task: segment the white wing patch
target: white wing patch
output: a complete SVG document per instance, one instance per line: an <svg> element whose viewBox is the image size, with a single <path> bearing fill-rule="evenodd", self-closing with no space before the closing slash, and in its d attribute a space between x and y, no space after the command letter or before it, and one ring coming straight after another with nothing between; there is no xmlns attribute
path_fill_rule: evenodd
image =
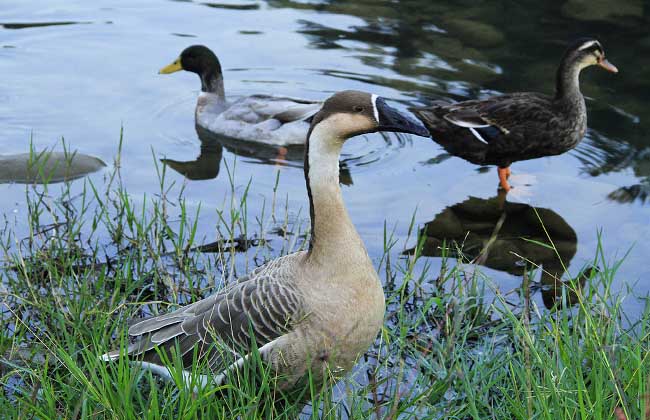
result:
<svg viewBox="0 0 650 420"><path fill-rule="evenodd" d="M460 127L469 128L481 128L488 127L491 125L486 123L480 124L475 122L451 118L446 115L445 114L444 118L451 123Z"/></svg>
<svg viewBox="0 0 650 420"><path fill-rule="evenodd" d="M373 107L373 111L376 122L379 123L379 114L378 109L376 104L377 98L378 100L378 95L374 94L371 95L371 100Z"/></svg>
<svg viewBox="0 0 650 420"><path fill-rule="evenodd" d="M486 144L488 144L488 143L480 134L474 127L468 127L469 129L476 138L482 142Z"/></svg>

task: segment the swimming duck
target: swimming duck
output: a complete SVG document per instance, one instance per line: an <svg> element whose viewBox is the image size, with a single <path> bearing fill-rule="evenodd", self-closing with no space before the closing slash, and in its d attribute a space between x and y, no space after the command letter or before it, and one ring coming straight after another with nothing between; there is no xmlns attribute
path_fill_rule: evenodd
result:
<svg viewBox="0 0 650 420"><path fill-rule="evenodd" d="M371 345L383 323L385 304L382 285L364 246L345 208L339 184L339 158L342 146L347 139L361 134L380 131L405 132L427 137L428 133L425 127L390 108L382 98L359 91L344 91L331 96L312 120L308 135L304 163L304 172L309 200L312 232L308 250L287 255L269 262L212 296L167 314L139 321L129 327L128 334L137 340L127 348L104 354L103 360L117 359L122 354L139 360L145 367L165 376L166 371L157 348L163 352L178 352L185 368L191 365L195 348L199 358L206 358L215 375L211 379L217 384L227 382L228 372L241 368L256 346L261 356L278 375L278 388L286 390L300 388L299 381L310 370L312 383L321 384L328 378L349 370L360 355ZM216 352L214 342L234 353L237 360L226 365Z"/></svg>
<svg viewBox="0 0 650 420"><path fill-rule="evenodd" d="M201 92L198 98L195 113L196 124L213 133L233 138L278 146L303 145L310 125L306 120L320 110L322 102L309 100L259 94L242 98L232 102L228 102L225 95L222 70L217 56L207 47L200 45L194 45L183 50L177 59L160 70L159 74L168 74L183 70L198 74L201 81Z"/></svg>
<svg viewBox="0 0 650 420"><path fill-rule="evenodd" d="M506 192L511 188L507 180L511 172L509 167L513 162L561 154L575 147L584 136L587 126L587 118L585 102L579 87L579 75L582 69L595 64L612 73L618 72L617 68L609 62L599 41L592 38L583 38L570 45L562 58L557 70L555 96L529 92L507 94L482 100L472 100L456 103L437 103L429 107L412 109L430 131L431 137L449 153L479 165L497 165L500 185Z"/></svg>

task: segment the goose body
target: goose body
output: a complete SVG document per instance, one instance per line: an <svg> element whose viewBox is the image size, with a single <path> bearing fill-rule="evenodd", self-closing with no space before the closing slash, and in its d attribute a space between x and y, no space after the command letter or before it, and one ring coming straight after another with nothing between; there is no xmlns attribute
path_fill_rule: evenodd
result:
<svg viewBox="0 0 650 420"><path fill-rule="evenodd" d="M208 47L196 45L186 48L177 60L160 70L161 75L183 70L193 72L199 75L202 87L197 102L195 113L196 124L212 133L241 140L262 143L277 146L303 145L310 125L306 120L320 110L323 102L288 97L258 94L245 97L229 102L225 95L221 66L215 54Z"/></svg>
<svg viewBox="0 0 650 420"><path fill-rule="evenodd" d="M337 378L352 367L356 360L373 342L383 323L385 304L382 285L367 252L346 211L338 181L338 160L342 146L347 138L360 134L377 131L400 131L426 136L426 128L399 114L374 95L355 91L345 91L332 96L314 117L308 136L305 160L305 175L310 204L312 231L309 249L282 257L265 264L218 293L168 314L139 321L132 325L127 333L136 341L125 349L108 353L102 357L108 361L126 355L161 373L162 362L156 348L165 352L179 351L185 368L192 364L195 347L199 349L198 358L207 358L217 384L226 381L228 371L242 366L255 347L278 375L278 387L288 390L300 389L299 382L310 370L312 383L319 384L332 377ZM235 362L227 363L211 346L215 341L235 355Z"/></svg>
<svg viewBox="0 0 650 420"><path fill-rule="evenodd" d="M555 96L532 92L521 92L492 97L484 100L472 100L456 103L437 103L429 107L412 109L428 128L433 139L451 154L478 165L498 165L500 184L506 191L510 189L507 179L510 174L509 167L513 162L561 154L575 147L584 136L587 128L587 116L584 98L579 89L579 74L583 68L593 65L598 65L612 72L617 72L617 68L607 61L600 43L594 39L580 39L566 50L557 71Z"/></svg>

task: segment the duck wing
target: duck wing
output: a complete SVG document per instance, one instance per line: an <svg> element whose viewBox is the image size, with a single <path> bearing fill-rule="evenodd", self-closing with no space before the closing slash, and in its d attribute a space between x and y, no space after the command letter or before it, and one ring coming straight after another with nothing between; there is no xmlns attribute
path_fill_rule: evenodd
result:
<svg viewBox="0 0 650 420"><path fill-rule="evenodd" d="M276 120L282 124L304 120L310 117L319 111L323 102L286 97L263 95L253 95L239 100L232 104L223 114L223 118L242 121L252 124L262 123L269 120Z"/></svg>
<svg viewBox="0 0 650 420"><path fill-rule="evenodd" d="M410 108L428 129L433 140L442 146L449 153L478 165L497 165L505 167L516 161L553 154L557 154L555 135L549 142L549 133L562 133L566 131L563 125L566 118L556 105L551 97L541 94L529 92L502 95L482 100L472 100L456 103L447 103L437 102L428 107Z"/></svg>
<svg viewBox="0 0 650 420"><path fill-rule="evenodd" d="M208 357L210 367L215 371L228 370L227 355L219 352L226 348L230 353L230 359L237 359L239 364L251 353L253 342L263 356L262 348L292 330L293 326L305 316L305 306L302 298L291 282L300 254L291 254L258 268L221 292L167 314L142 320L130 326L128 333L137 340L125 351L130 356L139 356L139 360L159 365L163 364L156 347L164 352L174 352L178 349L178 357L182 358L184 367L190 366L193 359L194 349L198 347L198 357ZM105 361L119 358L120 350L103 355ZM170 353L166 356L173 360Z"/></svg>
<svg viewBox="0 0 650 420"><path fill-rule="evenodd" d="M530 130L543 129L547 123L556 117L552 104L552 98L545 95L527 92L498 96L484 100L468 101L446 106L443 116L445 120L460 127L468 128L480 140L489 144L511 134L515 137L525 137Z"/></svg>

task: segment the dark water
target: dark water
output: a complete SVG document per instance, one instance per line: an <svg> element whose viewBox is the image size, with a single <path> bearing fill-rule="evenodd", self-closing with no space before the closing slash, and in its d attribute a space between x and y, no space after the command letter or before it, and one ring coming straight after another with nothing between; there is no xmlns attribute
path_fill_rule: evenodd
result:
<svg viewBox="0 0 650 420"><path fill-rule="evenodd" d="M159 189L155 160L165 157L173 170L167 175L177 192L182 187L189 206L201 207L200 229L206 238L213 238L216 216L231 188L224 166L234 168L237 193L251 180L248 208L253 218L270 200L279 171L278 197L288 197L289 214L305 220L308 210L299 150L290 150L286 162L277 160L277 151L196 135L192 114L200 85L195 75L184 73L162 76L155 73L193 42L211 46L223 62L227 95L275 93L319 100L341 89L368 90L394 100L401 109L443 98L459 100L518 90L553 91L555 68L567 40L584 35L596 35L620 73L616 76L591 67L583 73L581 87L588 100L589 128L586 138L575 151L556 157L517 163L512 168L524 193L505 208L506 217L495 231L502 214L494 207L497 179L494 168L479 168L446 154L430 140L372 135L350 141L344 148L342 179L347 207L372 256L378 261L383 249L384 220L399 239L405 239L414 211L416 224L430 236L425 254L434 267L439 265L438 239L461 240L468 228L474 233L465 250L470 258L495 232L499 234L481 268L504 292L520 285L523 264L509 250L560 273L559 263L541 249L524 245L521 236L540 239L533 205L558 241L561 257L573 277L593 261L600 232L606 260L615 261L630 251L616 278L618 291L630 284L638 297L648 295L650 218L650 106L650 5L639 1L445 1L285 1L205 2L149 0L119 1L45 1L4 0L0 12L0 149L1 154L27 153L31 136L37 150L56 146L62 136L71 148L113 163L121 125L125 128L121 167L125 188L136 197L150 196ZM21 230L26 220L23 185L0 185L0 208ZM640 300L627 299L631 312L641 307ZM415 238L398 246L412 248ZM102 172L91 177L100 181Z"/></svg>

